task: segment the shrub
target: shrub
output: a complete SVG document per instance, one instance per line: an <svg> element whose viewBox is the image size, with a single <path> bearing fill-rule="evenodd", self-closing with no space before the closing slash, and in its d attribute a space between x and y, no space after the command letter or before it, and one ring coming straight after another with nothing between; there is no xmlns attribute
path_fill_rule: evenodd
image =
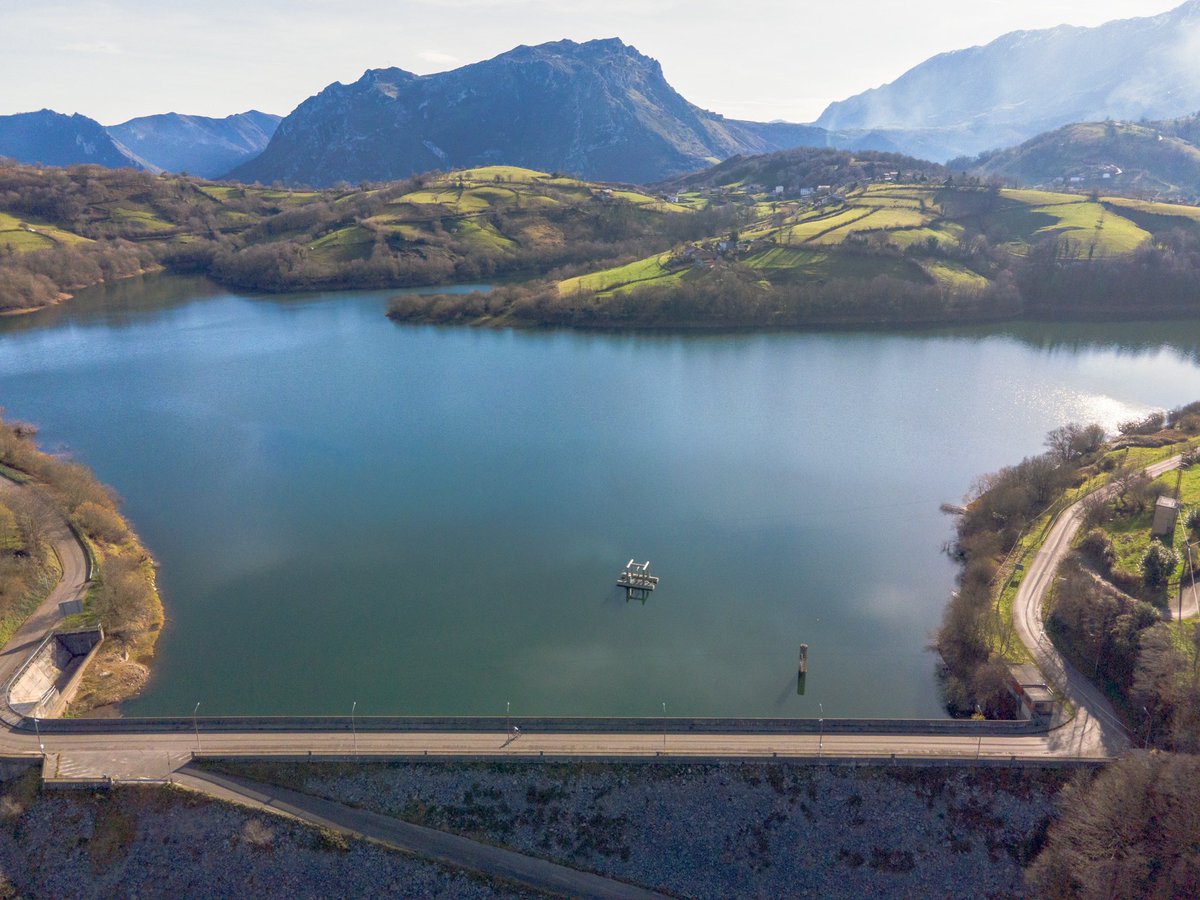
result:
<svg viewBox="0 0 1200 900"><path fill-rule="evenodd" d="M118 544L126 540L129 534L128 529L119 515L111 509L91 501L85 501L75 509L74 518L81 529L90 537L98 541L111 544Z"/></svg>
<svg viewBox="0 0 1200 900"><path fill-rule="evenodd" d="M1140 562L1145 584L1151 587L1158 587L1164 585L1170 576L1178 566L1180 561L1178 555L1174 550L1158 541L1153 541Z"/></svg>
<svg viewBox="0 0 1200 900"><path fill-rule="evenodd" d="M1118 425L1118 431L1124 435L1137 434L1141 435L1154 433L1161 430L1166 420L1166 414L1162 412L1152 412L1143 418L1123 422Z"/></svg>
<svg viewBox="0 0 1200 900"><path fill-rule="evenodd" d="M1102 529L1094 528L1087 533L1078 548L1080 554L1105 574L1110 573L1116 560L1116 554L1111 541L1108 536Z"/></svg>

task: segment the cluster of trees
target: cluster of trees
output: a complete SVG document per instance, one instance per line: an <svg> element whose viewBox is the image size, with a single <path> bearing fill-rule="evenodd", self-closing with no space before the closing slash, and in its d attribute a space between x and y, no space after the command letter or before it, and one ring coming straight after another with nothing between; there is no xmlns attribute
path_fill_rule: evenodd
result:
<svg viewBox="0 0 1200 900"><path fill-rule="evenodd" d="M721 265L703 277L660 287L651 286L609 293L581 292L560 293L552 283L496 290L486 297L473 295L396 298L389 313L396 320L440 322L470 321L479 318L472 311L485 308L487 316L510 324L597 328L626 327L649 328L677 328L796 327L813 324L864 324L882 322L930 323L944 321L948 309L954 317L969 320L990 320L1013 303L1010 290L998 283L977 291L956 291L939 284L881 275L871 279L834 278L824 282L797 281L765 286L755 270Z"/></svg>
<svg viewBox="0 0 1200 900"><path fill-rule="evenodd" d="M949 171L941 165L895 153L875 151L850 151L831 148L795 148L761 156L747 157L737 156L703 172L683 176L664 183L665 188L677 190L697 189L732 184L760 184L770 188L780 184L790 191L803 187L815 188L819 185L843 186L856 179L872 179L894 170L918 178L945 179Z"/></svg>
<svg viewBox="0 0 1200 900"><path fill-rule="evenodd" d="M145 247L118 240L88 245L63 247L19 253L5 247L0 247L0 310L20 310L37 308L55 302L63 293L115 279L143 273L159 267L155 254Z"/></svg>
<svg viewBox="0 0 1200 900"><path fill-rule="evenodd" d="M1200 848L1196 845L1200 826L1200 756L1135 752L1097 773L1081 773L1059 796L1060 812L1047 831L1046 842L1026 875L1035 897L1200 897Z"/></svg>
<svg viewBox="0 0 1200 900"><path fill-rule="evenodd" d="M958 523L953 552L960 564L957 588L949 601L934 642L945 664L944 686L948 708L964 714L978 707L988 716L1004 716L1008 703L1003 677L1004 663L994 651L997 636L996 581L1001 563L1031 525L1071 486L1102 469L1109 470L1118 493L1110 503L1132 503L1139 497L1144 503L1146 478L1134 468L1117 466L1103 455L1108 448L1103 427L1070 423L1052 431L1045 437L1046 452L978 479L972 488L970 501Z"/></svg>
<svg viewBox="0 0 1200 900"><path fill-rule="evenodd" d="M50 549L46 543L39 519L27 496L16 493L8 494L0 493L0 641L6 640L15 628L15 624L49 586L52 575L48 562Z"/></svg>
<svg viewBox="0 0 1200 900"><path fill-rule="evenodd" d="M1086 260L1071 257L1071 248L1062 241L1047 240L1035 245L1023 260L1014 260L1011 265L1026 314L1037 317L1185 314L1200 312L1200 292L1196 288L1200 275L1200 234L1190 228L1165 232L1127 256Z"/></svg>
<svg viewBox="0 0 1200 900"><path fill-rule="evenodd" d="M231 286L268 291L320 288L397 287L544 275L564 267L590 268L638 256L736 226L745 211L720 203L693 214L667 213L567 184L545 183L519 184L510 203L502 195L483 212L459 212L450 204L405 204L401 197L428 184L429 175L387 184L296 193L230 185L214 191L194 179L85 166L59 170L0 165L0 208L36 223L46 222L96 241L83 247L63 244L37 252L0 251L0 309L33 309L81 287L159 267L173 271L205 273ZM432 187L451 194L470 189L442 181Z"/></svg>
<svg viewBox="0 0 1200 900"><path fill-rule="evenodd" d="M1050 452L1031 457L979 479L972 489L973 496L959 522L953 552L960 564L956 591L952 594L933 642L945 665L943 685L947 707L956 714L968 714L977 707L990 717L1003 717L1010 712L1006 686L1006 665L993 648L996 636L996 579L1001 562L1029 527L1079 476L1080 469L1096 451L1064 460L1062 453L1052 448L1062 445L1061 429L1046 437ZM1091 427L1068 426L1073 433L1087 433Z"/></svg>
<svg viewBox="0 0 1200 900"><path fill-rule="evenodd" d="M1113 569L1115 552L1105 531L1095 528L1084 537L1077 554L1069 558L1054 589L1054 602L1048 624L1056 641L1084 673L1103 683L1120 702L1144 745L1182 752L1200 752L1200 631L1194 623L1170 624L1163 621L1162 606L1170 601L1165 595L1166 581L1181 563L1178 553L1154 540L1141 561L1140 579ZM1091 519L1099 504L1087 511ZM1144 491L1148 501L1155 492Z"/></svg>

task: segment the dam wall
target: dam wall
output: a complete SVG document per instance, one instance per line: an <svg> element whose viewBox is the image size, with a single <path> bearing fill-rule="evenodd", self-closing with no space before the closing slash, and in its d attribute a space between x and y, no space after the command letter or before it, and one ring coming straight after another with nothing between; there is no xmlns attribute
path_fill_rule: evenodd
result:
<svg viewBox="0 0 1200 900"><path fill-rule="evenodd" d="M103 640L102 628L68 632L52 633L45 638L18 670L7 686L5 699L12 710L23 718L56 718L60 716L75 693L87 667L97 652Z"/></svg>

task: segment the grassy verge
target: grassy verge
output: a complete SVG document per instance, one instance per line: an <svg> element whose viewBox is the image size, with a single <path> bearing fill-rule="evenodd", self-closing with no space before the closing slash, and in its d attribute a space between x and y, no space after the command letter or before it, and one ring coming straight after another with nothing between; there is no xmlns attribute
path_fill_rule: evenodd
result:
<svg viewBox="0 0 1200 900"><path fill-rule="evenodd" d="M36 572L33 579L33 585L12 605L6 605L0 612L0 646L5 645L26 620L54 588L62 574L62 569L56 555L49 546L44 546L36 557Z"/></svg>

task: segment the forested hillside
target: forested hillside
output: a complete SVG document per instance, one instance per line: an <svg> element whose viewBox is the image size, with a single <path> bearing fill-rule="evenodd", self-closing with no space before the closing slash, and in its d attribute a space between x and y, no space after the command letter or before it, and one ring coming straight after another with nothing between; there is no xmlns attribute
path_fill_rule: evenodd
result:
<svg viewBox="0 0 1200 900"><path fill-rule="evenodd" d="M397 287L544 275L556 267L586 268L716 231L731 224L733 211L720 206L698 211L639 193L521 169L493 167L341 190L287 191L88 166L59 170L0 165L0 310L35 309L83 286L148 271L202 272L230 286L268 291L320 288Z"/></svg>

